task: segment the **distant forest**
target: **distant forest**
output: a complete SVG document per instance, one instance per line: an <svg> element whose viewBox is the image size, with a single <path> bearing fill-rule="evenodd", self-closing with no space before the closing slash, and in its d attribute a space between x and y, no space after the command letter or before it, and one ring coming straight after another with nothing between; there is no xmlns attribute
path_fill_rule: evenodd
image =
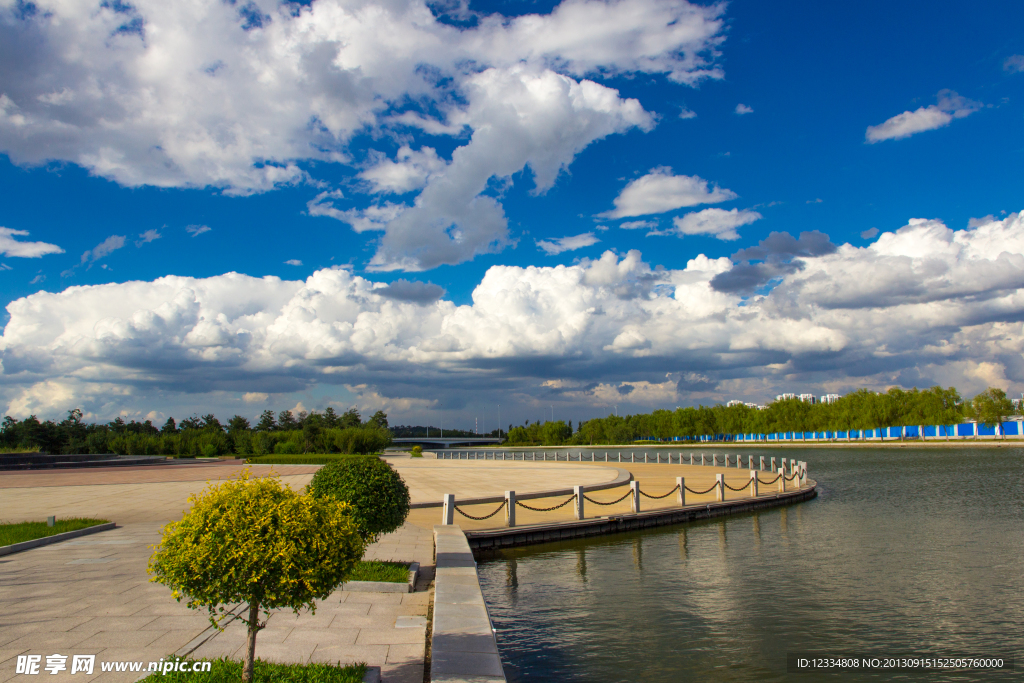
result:
<svg viewBox="0 0 1024 683"><path fill-rule="evenodd" d="M790 431L837 431L911 425L953 425L970 418L986 424L995 424L1020 413L1020 402L1013 403L1000 388L990 388L970 400L964 400L955 388L934 387L925 390L892 388L883 393L860 390L843 396L834 403L810 403L794 399L775 401L762 410L744 405L697 406L580 421L574 430L572 421L552 421L509 425L508 446L629 444L639 440L723 434L761 434ZM212 414L175 421L170 417L160 428L149 422L125 421L121 418L105 424L83 423L81 410L71 410L63 421L40 421L34 416L18 421L7 415L0 426L0 450L42 450L52 453L111 453L123 455L167 455L179 457L308 453L375 453L392 444L392 438L441 436L441 429L431 426L388 426L388 415L379 410L364 422L355 408L339 415L330 407L323 412L264 411L255 425L237 414L223 424ZM444 435L470 437L478 435L466 430L444 429ZM483 436L498 436L497 429Z"/></svg>
<svg viewBox="0 0 1024 683"><path fill-rule="evenodd" d="M159 428L149 420L125 422L121 417L105 424L83 423L81 410L73 409L63 421L39 421L34 415L18 422L7 415L0 426L0 451L41 450L51 453L75 453L133 455L165 455L179 457L319 453L377 453L392 443L386 414L379 410L364 423L356 410L352 409L340 415L329 407L322 413L301 411L296 414L286 410L276 414L269 410L264 411L255 426L246 418L236 415L223 424L212 414L183 419L179 424L171 417Z"/></svg>
<svg viewBox="0 0 1024 683"><path fill-rule="evenodd" d="M762 409L741 405L721 405L689 407L623 416L612 415L580 422L574 431L572 422L558 421L509 426L508 445L564 445L627 444L646 439L662 440L720 434L762 434L793 431L839 431L911 425L954 425L971 418L986 424L995 424L1020 413L1020 402L1014 404L1000 388L990 388L968 401L963 400L956 389L936 386L925 390L892 388L883 393L860 390L843 396L833 403L812 403L791 399L773 402Z"/></svg>

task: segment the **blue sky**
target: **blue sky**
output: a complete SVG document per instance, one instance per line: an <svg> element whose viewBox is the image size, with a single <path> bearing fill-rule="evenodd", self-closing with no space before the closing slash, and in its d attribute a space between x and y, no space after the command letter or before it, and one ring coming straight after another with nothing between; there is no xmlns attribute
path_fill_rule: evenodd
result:
<svg viewBox="0 0 1024 683"><path fill-rule="evenodd" d="M144 3L93 9L77 31L56 24L87 10L55 2L1 3L0 104L0 226L19 232L6 239L55 245L64 252L19 258L26 248L3 246L4 389L8 413L57 415L80 403L96 418L291 408L384 407L401 423L438 422L441 401L464 423L501 394L517 422L552 404L564 418L649 409L734 398L763 402L783 390L834 391L943 383L971 392L992 385L1024 390L1018 306L1020 168L1024 152L1024 8L1019 4L881 3L733 2L717 6L646 0L611 3L476 3L451 10L425 33L407 19L430 10L414 2L391 2L386 19L368 15L364 3L317 0L302 12L261 1L263 26L243 28L254 10L213 3L194 37L168 39L201 19ZM370 302L333 289L303 324L332 328L330 344L300 332L301 341L269 343L267 324L236 320L229 293L197 295L202 314L177 332L169 323L141 329L191 281L164 288L117 288L170 275L214 283L227 272L296 282L331 267L369 282L430 282L445 290L403 284ZM119 361L146 338L187 359L173 371L154 360ZM811 230L826 234L815 246L743 252L780 231L796 237ZM367 23L357 47L338 53L333 33L345 12ZM362 312L390 330L421 327L421 338L374 331L379 347L350 331ZM269 86L247 62L263 60L264 75L284 44L296 60ZM275 285L249 306L280 322L287 307ZM907 275L880 289L842 279L843 272L899 273ZM351 227L372 206L393 212L362 233ZM220 334L197 343L199 321L219 319ZM400 34L419 47L398 58L390 39ZM611 250L617 274L597 277L599 259ZM516 308L507 298L519 285L537 298ZM460 242L438 226L451 217L468 238ZM979 292L976 274L999 272L998 282ZM917 323L899 333L886 320L909 318ZM671 329L695 331L687 342L672 339ZM919 294L943 290L946 307ZM345 296L352 310L327 313ZM384 301L402 302L405 311L383 310ZM483 297L489 277L501 291ZM567 283L555 266L575 268ZM88 56L72 61L67 44ZM190 386L191 373L213 381Z"/></svg>

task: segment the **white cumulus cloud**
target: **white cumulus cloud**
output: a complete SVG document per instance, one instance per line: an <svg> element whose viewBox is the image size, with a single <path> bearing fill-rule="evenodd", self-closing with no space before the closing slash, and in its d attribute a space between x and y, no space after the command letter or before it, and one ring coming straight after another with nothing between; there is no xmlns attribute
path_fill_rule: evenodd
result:
<svg viewBox="0 0 1024 683"><path fill-rule="evenodd" d="M549 255L556 255L564 252L578 249L593 245L600 241L593 232L589 232L583 234L548 240L539 240L535 242L537 246Z"/></svg>
<svg viewBox="0 0 1024 683"><path fill-rule="evenodd" d="M620 218L662 213L685 207L735 200L738 196L730 190L720 188L697 176L673 175L670 167L658 167L638 179L631 181L613 201L615 208L601 216L612 218Z"/></svg>
<svg viewBox="0 0 1024 683"><path fill-rule="evenodd" d="M360 174L365 187L376 194L421 191L413 205L391 220L374 221L331 196L314 199L309 212L352 222L357 230L384 229L372 266L376 270L422 270L502 249L509 241L501 203L481 193L489 178L509 178L529 166L537 192L545 192L582 149L602 138L637 128L649 130L655 119L637 103L592 80L618 75L659 74L686 86L724 76L717 62L724 33L724 3L704 6L680 0L564 0L549 13L518 16L478 15L474 27L458 27L439 21L424 0L373 3L366 0L318 0L308 4L203 0L186 4L153 0L82 5L61 0L41 0L31 4L7 2L0 9L0 42L22 65L8 73L0 99L0 150L20 165L65 160L126 186L211 187L242 195L310 180L318 165L299 166L306 161L355 165L349 143L361 132L363 141L406 139L412 126L433 135L470 139L444 161L430 148L402 148L394 159L373 155Z"/></svg>
<svg viewBox="0 0 1024 683"><path fill-rule="evenodd" d="M721 240L735 240L739 239L737 228L754 222L763 217L758 212L746 209L741 210L737 209L727 210L715 208L710 208L697 212L692 212L673 219L673 225L676 233L680 235L699 235L704 234L713 236Z"/></svg>
<svg viewBox="0 0 1024 683"><path fill-rule="evenodd" d="M737 115L743 115L753 113L753 108L747 105L741 103L736 106L734 110Z"/></svg>
<svg viewBox="0 0 1024 683"><path fill-rule="evenodd" d="M34 242L20 241L15 238L29 235L29 231L0 227L0 254L10 257L33 258L38 258L48 254L55 254L64 253L63 249L56 245L43 242Z"/></svg>
<svg viewBox="0 0 1024 683"><path fill-rule="evenodd" d="M790 239L790 252L801 256L799 265L779 272L778 284L766 293L750 296L716 290L712 281L742 264L698 255L679 268L649 265L636 251L552 267L492 266L463 306L442 298L430 283L383 284L360 277L342 268L319 270L300 282L230 273L208 278L168 277L31 294L8 304L9 321L0 340L0 395L11 415L57 416L78 404L95 414L112 414L180 396L187 406L204 397L299 393L315 385L345 386L394 405L430 406L440 381L457 388L464 402L491 400L496 381L509 392L533 400L569 392L574 405L607 406L608 398L638 391L673 406L694 392L717 399L720 382L731 391L774 393L793 382L827 382L842 389L940 383L971 393L996 381L1019 392L1024 381L1024 212L956 231L935 220L915 220L861 248L848 244L826 249L827 236L817 232ZM784 237L778 234L758 247L766 259ZM669 372L677 389L665 384Z"/></svg>
<svg viewBox="0 0 1024 683"><path fill-rule="evenodd" d="M980 103L961 97L955 91L945 90L939 93L937 104L919 108L913 111L906 111L887 120L881 124L868 127L865 136L866 143L875 143L886 140L906 138L917 133L944 127L957 118L963 118L983 107Z"/></svg>

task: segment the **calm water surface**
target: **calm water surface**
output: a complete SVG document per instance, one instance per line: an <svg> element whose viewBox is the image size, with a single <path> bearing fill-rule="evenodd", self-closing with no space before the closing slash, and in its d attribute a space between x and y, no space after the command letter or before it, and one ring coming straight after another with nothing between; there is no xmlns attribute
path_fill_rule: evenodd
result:
<svg viewBox="0 0 1024 683"><path fill-rule="evenodd" d="M808 461L810 476L819 482L819 498L782 509L648 531L506 551L482 559L478 569L509 681L646 682L828 680L1022 680L1024 654L1024 449L891 449L743 450L743 454L786 456ZM942 656L1015 656L1018 671L976 673L786 674L786 654L792 652L873 654L926 653Z"/></svg>

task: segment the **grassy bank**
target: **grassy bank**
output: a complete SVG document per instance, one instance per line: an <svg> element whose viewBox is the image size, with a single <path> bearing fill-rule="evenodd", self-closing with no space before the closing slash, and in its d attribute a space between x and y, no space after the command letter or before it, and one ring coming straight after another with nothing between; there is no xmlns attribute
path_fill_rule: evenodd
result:
<svg viewBox="0 0 1024 683"><path fill-rule="evenodd" d="M56 521L54 527L48 527L46 522L25 522L4 524L0 525L0 546L5 546L46 537L62 533L81 529L101 524L107 523L108 520L85 518L71 518Z"/></svg>
<svg viewBox="0 0 1024 683"><path fill-rule="evenodd" d="M365 664L355 664L346 666L314 663L305 665L272 663L256 659L254 664L253 679L254 683L361 683L367 668ZM220 658L213 660L195 660L211 662L211 670L207 672L182 672L154 673L142 680L152 683L234 683L241 680L242 662Z"/></svg>
<svg viewBox="0 0 1024 683"><path fill-rule="evenodd" d="M375 561L362 561L356 567L353 573L347 581L374 581L404 583L408 582L409 566L403 563Z"/></svg>

